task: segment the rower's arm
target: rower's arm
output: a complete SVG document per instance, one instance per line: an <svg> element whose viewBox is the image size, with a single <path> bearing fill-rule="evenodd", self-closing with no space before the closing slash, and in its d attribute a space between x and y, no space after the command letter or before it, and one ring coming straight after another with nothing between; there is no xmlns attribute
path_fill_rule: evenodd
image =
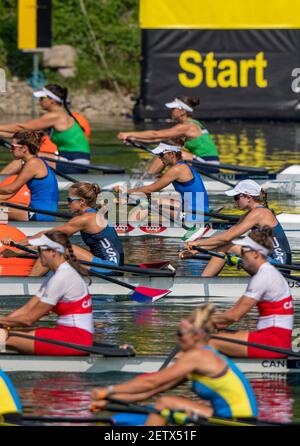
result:
<svg viewBox="0 0 300 446"><path fill-rule="evenodd" d="M113 394L140 394L146 392L150 392L154 395L160 392L162 388L166 390L174 386L174 382L180 382L185 379L188 374L194 370L194 352L186 352L177 360L175 364L154 374L144 375L123 383L112 386L114 387ZM96 397L97 392L93 393Z"/></svg>
<svg viewBox="0 0 300 446"><path fill-rule="evenodd" d="M0 125L0 133L3 137L3 132L7 132L11 135L19 131L30 130L40 130L47 129L56 125L57 121L57 113L53 112L50 112L38 118L21 123L16 122L18 123Z"/></svg>
<svg viewBox="0 0 300 446"><path fill-rule="evenodd" d="M10 175L18 174L21 171L22 167L22 161L20 160L14 160L12 161L2 169L0 171L1 174Z"/></svg>
<svg viewBox="0 0 300 446"><path fill-rule="evenodd" d="M37 296L33 296L28 303L13 312L8 315L10 316L2 317L0 319L0 323L9 326L20 326L18 325L30 326L40 319L40 318L45 315L50 313L53 307L50 305L40 301L40 300Z"/></svg>
<svg viewBox="0 0 300 446"><path fill-rule="evenodd" d="M213 316L213 320L219 330L227 327L236 322L240 321L246 313L247 314L256 304L256 300L252 298L246 296L242 296L233 307L221 313L217 313Z"/></svg>
<svg viewBox="0 0 300 446"><path fill-rule="evenodd" d="M37 164L36 161L38 160L32 160L31 162L30 160L30 165L26 164L25 164L20 173L17 177L12 183L2 187L0 187L0 194L4 195L12 195L19 191L23 185L24 185L35 176Z"/></svg>
<svg viewBox="0 0 300 446"><path fill-rule="evenodd" d="M163 139L176 137L185 136L189 128L189 124L185 123L180 123L170 128L158 130L149 130L137 132L121 132L118 134L118 138L123 141L127 139L134 138L141 141L148 142L158 142Z"/></svg>
<svg viewBox="0 0 300 446"><path fill-rule="evenodd" d="M229 229L223 232L220 232L218 235L197 241L193 242L188 242L189 246L193 246L191 245L206 247L212 249L216 248L220 246L228 243L232 241L232 240L241 236L250 230L259 223L258 214L255 212L248 214L240 221Z"/></svg>
<svg viewBox="0 0 300 446"><path fill-rule="evenodd" d="M146 194L154 192L160 191L166 187L171 183L177 179L178 177L177 169L170 168L165 174L153 183L147 186L140 187L138 188L130 189L126 192L129 194L132 194L137 192L141 192Z"/></svg>

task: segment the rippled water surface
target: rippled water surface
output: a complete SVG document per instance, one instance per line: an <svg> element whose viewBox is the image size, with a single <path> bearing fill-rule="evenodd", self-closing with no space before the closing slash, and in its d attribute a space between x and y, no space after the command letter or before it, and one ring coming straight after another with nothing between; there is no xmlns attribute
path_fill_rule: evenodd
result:
<svg viewBox="0 0 300 446"><path fill-rule="evenodd" d="M169 304L164 300L152 306L141 305L122 299L118 302L113 298L96 298L94 300L94 310L96 327L96 338L119 343L130 342L139 353L158 353L167 354L175 344L174 334L180 318L191 311L193 304L183 305L182 302ZM300 164L299 144L300 140L300 124L292 122L265 122L261 123L249 122L222 122L206 123L220 148L222 162L256 166L265 166L277 170L288 164ZM72 415L89 416L88 408L90 390L95 386L126 380L131 375L118 373L97 375L38 373L11 373L10 375L21 397L25 412L43 415ZM300 391L298 375L264 376L255 374L249 377L259 403L260 416L269 419L285 421L300 418ZM183 245L178 239L148 238L144 237L124 240L127 263L135 263L165 259L178 268L178 274L198 276L202 266L200 261L191 260L183 262L178 260L178 249ZM92 139L93 161L123 165L130 169L135 168L142 169L148 156L134 149L117 145L114 127L97 125ZM284 193L271 197L271 205L278 212L300 213L300 198L296 199ZM26 300L10 298L0 300L0 313L7 313ZM213 209L223 205L228 209L233 209L231 199L223 196L213 196L209 204ZM239 326L250 329L255 327L255 312L251 312ZM296 304L296 327L299 326L299 304ZM187 394L187 388L176 388L176 393ZM226 266L225 274L236 274L236 271ZM300 260L297 244L294 253L295 260ZM1 152L2 160L10 158L7 153ZM216 303L221 309L227 306L220 301ZM132 124L124 123L123 129L128 128ZM42 323L53 323L51 318Z"/></svg>

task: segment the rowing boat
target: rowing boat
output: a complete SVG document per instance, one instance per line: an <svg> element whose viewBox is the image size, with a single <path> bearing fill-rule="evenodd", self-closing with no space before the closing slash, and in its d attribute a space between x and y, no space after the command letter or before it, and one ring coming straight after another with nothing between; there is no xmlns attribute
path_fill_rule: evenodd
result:
<svg viewBox="0 0 300 446"><path fill-rule="evenodd" d="M264 187L263 188L269 192L276 192L294 195L300 195L300 181L299 177L300 171L300 165L293 165L277 173L269 173L264 175L242 174L215 174L215 176L221 180L229 181L235 184L244 179L253 179ZM138 174L124 174L120 175L112 174L76 174L71 176L79 181L90 182L99 184L102 189L112 189L114 186L127 183L132 188L150 184L155 180L154 176L141 179L142 173ZM206 189L210 193L222 193L231 187L221 182L203 177ZM60 191L67 190L73 183L67 180L58 178L58 186ZM8 176L4 175L0 175L0 181L2 181ZM171 184L167 189L174 190Z"/></svg>
<svg viewBox="0 0 300 446"><path fill-rule="evenodd" d="M80 373L105 373L109 372L144 373L158 371L165 359L165 356L145 355L140 355L133 357L126 358L122 357L114 357L108 358L97 355L91 355L84 357L57 357L49 356L45 357L2 353L0 356L0 368L6 372L47 372ZM289 358L287 359L242 359L238 358L234 361L244 373L274 373L279 374L292 372L295 373L300 373L300 359Z"/></svg>
<svg viewBox="0 0 300 446"><path fill-rule="evenodd" d="M209 237L215 235L220 231L227 229L232 226L232 223L223 222L219 222L205 223L205 227L198 228L196 232L192 229L186 229L183 227L170 227L159 225L144 225L143 223L139 226L134 226L130 224L119 224L114 226L120 236L157 236L162 237L187 238L192 237L191 240L203 235L203 237ZM14 226L21 230L27 237L35 234L40 231L46 231L55 228L63 223L58 221L54 222L31 221L25 222L9 221L9 225ZM276 216L278 220L281 224L289 240L296 239L300 239L300 214L293 214L281 213ZM209 225L210 229L206 231Z"/></svg>
<svg viewBox="0 0 300 446"><path fill-rule="evenodd" d="M159 301L163 303L200 303L209 298L221 298L222 302L230 302L243 295L249 281L249 277L234 276L222 276L207 278L201 278L197 276L186 276L157 277L149 276L145 277L135 276L122 277L122 281L134 286L150 287L167 290L166 289L172 290L169 295ZM17 298L22 296L35 295L39 289L43 279L39 277L7 276L0 276L0 296L17 296ZM127 288L93 277L92 282L89 288L92 295L105 296L125 296L131 293ZM291 280L287 280L292 294L295 299L300 299L300 282Z"/></svg>

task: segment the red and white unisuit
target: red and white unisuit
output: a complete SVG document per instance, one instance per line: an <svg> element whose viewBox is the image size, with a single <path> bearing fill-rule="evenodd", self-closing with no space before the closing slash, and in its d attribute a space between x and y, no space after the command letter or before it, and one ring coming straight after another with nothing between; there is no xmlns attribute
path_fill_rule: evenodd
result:
<svg viewBox="0 0 300 446"><path fill-rule="evenodd" d="M293 324L293 317L294 313L292 296L287 282L278 270L268 262L262 264L258 271L250 280L244 296L257 300L257 306L259 314L259 318L257 326L257 331L249 333L248 341L278 347L290 349L291 343ZM265 350L248 347L248 357L284 357L284 355L266 351Z"/></svg>
<svg viewBox="0 0 300 446"><path fill-rule="evenodd" d="M80 275L68 262L63 262L53 275L45 279L36 295L41 301L50 305L53 307L52 311L58 315L56 328L39 328L35 330L35 335L45 338L89 346L93 345L93 324L92 301L86 284ZM35 341L35 354L40 355L84 355L84 353L77 350L64 347L47 344L41 341Z"/></svg>

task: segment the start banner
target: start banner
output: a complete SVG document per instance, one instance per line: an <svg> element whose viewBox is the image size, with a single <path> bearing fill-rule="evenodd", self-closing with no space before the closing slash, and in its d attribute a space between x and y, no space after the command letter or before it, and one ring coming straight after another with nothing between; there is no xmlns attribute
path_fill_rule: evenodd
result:
<svg viewBox="0 0 300 446"><path fill-rule="evenodd" d="M297 0L266 0L262 2L251 0L246 3L235 0L215 0L212 6L201 0L191 0L183 8L180 0L141 0L140 19L142 30L142 42L141 97L135 109L136 118L169 118L169 113L163 104L179 96L195 96L200 98L200 106L195 112L195 116L201 118L232 118L236 117L253 118L288 118L300 115L298 108L300 85L300 18L297 14Z"/></svg>

